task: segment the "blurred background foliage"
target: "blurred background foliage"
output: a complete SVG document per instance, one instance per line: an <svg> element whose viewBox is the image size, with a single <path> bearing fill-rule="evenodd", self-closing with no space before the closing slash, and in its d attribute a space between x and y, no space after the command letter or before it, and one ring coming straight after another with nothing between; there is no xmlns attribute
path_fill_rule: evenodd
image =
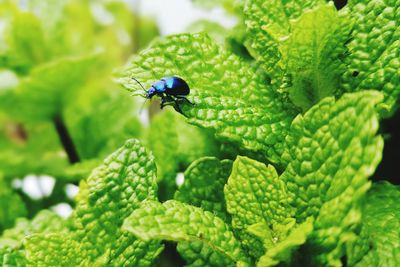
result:
<svg viewBox="0 0 400 267"><path fill-rule="evenodd" d="M87 175L104 157L117 148L128 138L139 137L143 130L139 121L135 100L112 81L112 70L124 63L129 55L138 51L160 33L154 19L136 15L123 1L80 1L76 0L44 1L32 1L0 1L0 160L1 186L0 197L2 206L11 202L3 200L6 196L11 197L10 184L14 178L23 178L27 175L49 175L56 178L56 184L51 195L39 201L31 200L21 189L19 193L28 208L29 216L33 216L38 210L66 200L64 187L67 182L77 183ZM0 215L0 226L9 226L10 216ZM22 214L12 211L10 206L9 213L16 217Z"/></svg>

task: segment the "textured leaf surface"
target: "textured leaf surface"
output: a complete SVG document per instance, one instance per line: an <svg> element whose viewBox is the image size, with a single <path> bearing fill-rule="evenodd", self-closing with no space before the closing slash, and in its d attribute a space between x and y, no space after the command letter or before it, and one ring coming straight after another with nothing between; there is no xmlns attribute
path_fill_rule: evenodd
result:
<svg viewBox="0 0 400 267"><path fill-rule="evenodd" d="M130 77L138 78L147 88L154 82L162 77L170 75L178 75L188 82L191 91L188 97L195 105L182 104L181 107L189 122L199 126L215 130L216 136L223 140L239 144L241 148L256 151L264 150L267 158L276 162L280 160L279 156L282 151L282 142L288 127L294 115L294 111L280 101L277 95L270 86L266 84L265 78L246 62L236 56L231 54L212 42L210 38L202 34L181 34L156 41L150 49L144 51L138 56L133 58L125 68L119 80L126 88L138 94L144 93Z"/></svg>
<svg viewBox="0 0 400 267"><path fill-rule="evenodd" d="M188 205L174 200L170 200L162 204L154 201L150 201L143 203L141 207L133 212L125 221L123 228L133 233L137 236L145 240L157 239L160 240L168 240L180 242L185 241L199 241L203 242L214 250L224 255L228 259L234 263L241 263L245 264L248 260L242 250L240 244L235 238L228 225L221 219L211 213L200 208Z"/></svg>
<svg viewBox="0 0 400 267"><path fill-rule="evenodd" d="M287 208L288 198L285 184L280 180L276 171L272 165L266 166L264 164L248 158L239 156L235 161L233 165L232 172L224 189L228 210L233 217L233 225L239 228L243 228L259 222L273 223L282 221L292 215Z"/></svg>
<svg viewBox="0 0 400 267"><path fill-rule="evenodd" d="M194 206L201 207L203 210L212 212L222 219L226 222L230 222L230 217L227 212L223 191L224 186L231 171L232 163L230 160L222 160L212 157L205 157L194 161L184 173L185 181L175 194L175 199L182 202L190 204ZM185 260L188 266L228 266L233 264L226 256L213 250L212 248L199 241L200 242L179 242L177 248L178 251Z"/></svg>
<svg viewBox="0 0 400 267"><path fill-rule="evenodd" d="M137 140L128 140L124 146L109 156L100 167L94 170L87 180L81 182L80 189L77 199L77 206L72 216L74 224L74 229L67 237L69 246L62 242L65 235L55 235L37 236L31 240L32 246L27 243L26 247L33 250L27 252L31 264L47 261L57 261L58 249L66 252L66 256L78 243L79 247L79 255L74 255L88 260L79 264L84 266L89 262L93 264L109 264L117 266L125 265L144 266L150 266L155 257L159 254L161 248L159 242L155 241L145 242L137 239L131 234L124 233L119 229L124 219L145 199L156 199L156 193L157 187L155 175L156 171L153 158L140 144ZM50 248L55 250L54 258L50 259L51 253L45 255L35 248L33 243L41 237L43 240L40 245L45 246L47 241ZM61 257L65 262L59 261L60 265L68 264L68 257ZM63 246L58 248L59 244Z"/></svg>
<svg viewBox="0 0 400 267"><path fill-rule="evenodd" d="M25 261L23 256L20 251L13 250L10 248L0 248L0 265L4 267L20 267L25 266Z"/></svg>
<svg viewBox="0 0 400 267"><path fill-rule="evenodd" d="M290 22L290 34L283 39L279 44L279 50L282 56L281 63L287 74L291 79L291 85L288 89L293 103L305 110L317 103L325 97L337 94L337 88L339 88L341 76L346 71L346 67L343 63L342 58L344 58L346 51L345 43L349 38L350 31L352 25L347 17L339 15L332 3L329 3L304 12L298 19Z"/></svg>
<svg viewBox="0 0 400 267"><path fill-rule="evenodd" d="M212 248L211 246L207 246L204 242L200 241L194 241L190 242L179 242L177 246L177 250L181 256L185 259L186 263L185 267L201 267L205 266L209 267L232 266L236 266L232 260L228 257L222 253L220 253Z"/></svg>
<svg viewBox="0 0 400 267"><path fill-rule="evenodd" d="M155 160L157 165L157 178L167 186L175 193L176 187L176 176L178 172L182 171L191 163L198 158L206 156L216 156L219 154L218 147L215 141L212 133L206 130L187 124L184 117L177 113L171 110L166 110L153 117L147 137L147 144L151 151L154 151ZM173 193L168 197L168 199L173 197Z"/></svg>
<svg viewBox="0 0 400 267"><path fill-rule="evenodd" d="M51 211L46 210L42 210L31 220L24 218L17 219L16 224L13 228L7 229L0 238L0 262L1 266L26 266L26 260L23 249L22 249L25 238L38 233L49 233L54 232L65 233L69 230L66 221ZM49 251L43 248L42 254Z"/></svg>
<svg viewBox="0 0 400 267"><path fill-rule="evenodd" d="M360 203L370 185L367 179L374 171L381 158L383 143L382 137L376 135L378 128L378 120L374 105L382 101L382 95L374 91L369 91L343 95L336 103L333 98L326 98L307 112L304 116L299 115L294 121L291 128L291 134L287 139L288 150L284 155L285 160L289 163L287 168L281 177L287 185L292 206L296 209L296 218L301 222L307 217L312 216L316 217L313 233L309 243L313 251L319 254L315 259L322 264L327 262L334 265L340 264L339 260L343 253L343 243L353 238L354 229L360 221Z"/></svg>
<svg viewBox="0 0 400 267"><path fill-rule="evenodd" d="M245 2L244 14L248 35L248 45L257 60L263 63L263 67L268 71L270 71L274 68L280 57L277 46L280 38L288 34L290 25L290 19L298 18L304 11L311 8L319 3L326 3L322 0L281 1L250 0Z"/></svg>
<svg viewBox="0 0 400 267"><path fill-rule="evenodd" d="M31 221L25 218L21 218L17 219L14 227L9 229L5 230L0 238L0 247L4 246L9 247L16 248L20 246L24 238L30 235L38 233L65 232L69 229L66 221L56 214L48 210L41 210Z"/></svg>
<svg viewBox="0 0 400 267"><path fill-rule="evenodd" d="M292 255L293 251L306 242L307 238L311 233L313 229L313 218L308 218L301 224L296 227L292 228L288 235L281 239L275 237L274 241L275 245L267 247L266 253L261 257L257 263L257 266L261 267L274 266L282 262L289 263L292 259Z"/></svg>
<svg viewBox="0 0 400 267"><path fill-rule="evenodd" d="M279 223L292 215L289 207L287 191L284 183L280 180L274 167L270 165L268 167L261 163L245 157L238 157L233 164L232 172L224 189L228 212L232 215L232 226L239 231L242 242L248 249L250 253L257 257L265 253L263 252L261 241L257 238L248 234L245 229L254 224L262 223L267 227L275 223Z"/></svg>
<svg viewBox="0 0 400 267"><path fill-rule="evenodd" d="M62 266L88 266L90 262L89 258L84 257L80 250L79 243L72 239L71 235L65 234L36 234L28 237L25 242L26 253L25 254L26 262L28 266Z"/></svg>
<svg viewBox="0 0 400 267"><path fill-rule="evenodd" d="M368 89L381 90L384 94L384 102L379 106L383 115L388 116L398 107L397 100L400 94L400 24L400 2L395 0L382 1L378 0L364 1L359 0L357 1L350 1L344 12L348 12L355 21L354 27L352 33L352 38L348 45L350 52L347 62L349 66L348 71L344 76L344 86L347 91L355 91Z"/></svg>
<svg viewBox="0 0 400 267"><path fill-rule="evenodd" d="M0 172L0 233L5 229L11 227L14 223L16 218L23 217L27 215L27 211L24 203L17 193L13 191L10 184L5 181L2 174Z"/></svg>
<svg viewBox="0 0 400 267"><path fill-rule="evenodd" d="M175 199L179 201L187 203L194 206L201 207L203 210L212 212L229 223L230 220L229 215L227 214L225 201L223 191L224 186L231 171L232 163L230 160L220 160L214 157L205 157L194 161L184 173L185 178L184 182L175 194Z"/></svg>
<svg viewBox="0 0 400 267"><path fill-rule="evenodd" d="M399 202L400 196L400 188L387 182L380 182L382 183L373 184L372 189L368 192L363 213L362 225L360 237L355 243L349 245L349 266L398 266L400 263L400 206Z"/></svg>

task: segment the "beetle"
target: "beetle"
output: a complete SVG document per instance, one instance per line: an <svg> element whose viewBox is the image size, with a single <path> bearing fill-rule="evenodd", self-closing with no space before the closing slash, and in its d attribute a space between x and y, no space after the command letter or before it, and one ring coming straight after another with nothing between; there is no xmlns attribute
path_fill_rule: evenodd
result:
<svg viewBox="0 0 400 267"><path fill-rule="evenodd" d="M163 109L167 105L173 105L178 112L183 113L179 105L179 101L183 100L192 105L195 105L185 97L190 94L190 89L187 83L182 78L175 76L167 76L169 77L164 77L152 84L152 85L147 91L136 78L132 77L142 88L145 92L144 98L151 100L155 96L159 96L161 99L160 108Z"/></svg>

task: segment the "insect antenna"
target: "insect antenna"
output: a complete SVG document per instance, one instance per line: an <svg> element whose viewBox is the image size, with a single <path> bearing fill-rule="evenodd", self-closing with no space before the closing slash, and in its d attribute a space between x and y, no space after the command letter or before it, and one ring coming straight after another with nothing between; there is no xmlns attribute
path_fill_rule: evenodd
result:
<svg viewBox="0 0 400 267"><path fill-rule="evenodd" d="M143 86L136 78L132 77L131 78L137 82L141 87L145 93L144 97L146 97L146 95L147 91ZM146 98L146 99L141 106L141 108L139 110L139 116L143 111L144 107L148 99Z"/></svg>
<svg viewBox="0 0 400 267"><path fill-rule="evenodd" d="M146 99L141 106L139 110L139 114L138 112L139 115L142 114L144 107L148 99Z"/></svg>
<svg viewBox="0 0 400 267"><path fill-rule="evenodd" d="M132 77L131 78L137 82L146 93L147 91L146 90L143 86L136 78Z"/></svg>

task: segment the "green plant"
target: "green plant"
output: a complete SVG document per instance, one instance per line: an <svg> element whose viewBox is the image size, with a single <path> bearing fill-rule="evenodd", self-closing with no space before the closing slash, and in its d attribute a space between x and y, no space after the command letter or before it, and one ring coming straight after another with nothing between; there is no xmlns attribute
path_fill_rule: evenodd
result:
<svg viewBox="0 0 400 267"><path fill-rule="evenodd" d="M205 33L181 34L155 40L147 49L132 57L127 65L116 71L117 81L135 94L142 90L132 78L138 78L147 88L162 76L178 75L187 81L191 88L189 98L195 105L181 105L183 116L169 109L153 117L150 126L140 138L127 140L124 145L106 158L85 180L82 176L104 155L115 148L106 145L112 134L104 137L99 145L87 146L79 144L79 134L72 141L79 145L77 154L87 160L71 166L57 168L65 178L80 179L80 189L72 215L66 221L47 211L40 211L33 220L19 219L14 227L9 228L15 218L24 215L23 202L9 189L1 192L20 212L0 225L7 228L0 239L0 261L3 265L60 266L158 266L179 265L179 258L168 257L177 251L187 266L395 266L399 264L400 208L396 201L400 195L400 187L384 181L374 182L370 180L381 160L385 140L379 126L394 116L398 109L400 86L399 36L400 8L398 1L352 1L338 11L332 3L321 0L283 1L246 0L233 2L220 1L244 23L228 33L223 33L227 43L222 47ZM55 71L45 83L27 81L27 88L42 88L57 80L62 64L29 72L32 77L48 70ZM73 69L84 78L97 60L95 54L83 58L82 69ZM54 118L58 111L53 104L51 109L41 109L37 116ZM90 113L82 123L73 123L78 131L97 117ZM122 127L112 133L125 134L110 144L135 134ZM175 176L184 170L184 183L177 188ZM98 115L101 120L118 106L110 101L111 108ZM118 125L119 113L110 117L106 125ZM49 168L44 172L59 176ZM131 125L130 119L125 119L123 125ZM54 99L54 94L44 93L50 99ZM171 247L170 242L177 242L177 247ZM70 88L65 97L74 92ZM3 172L6 177L16 175Z"/></svg>

